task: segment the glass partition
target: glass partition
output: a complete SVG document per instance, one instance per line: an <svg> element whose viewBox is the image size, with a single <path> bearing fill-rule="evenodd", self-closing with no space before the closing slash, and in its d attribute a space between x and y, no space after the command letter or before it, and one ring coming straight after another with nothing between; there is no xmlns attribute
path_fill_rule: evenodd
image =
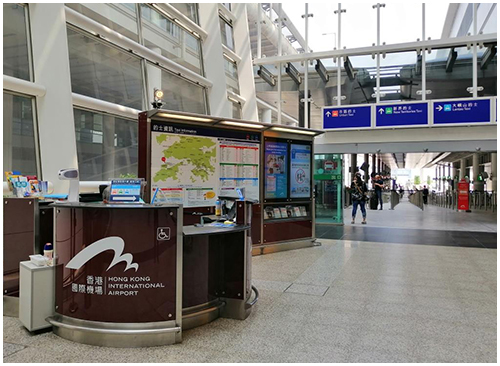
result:
<svg viewBox="0 0 500 366"><path fill-rule="evenodd" d="M147 72L149 100L153 100L153 90L156 88L163 90L164 94L163 101L163 109L196 113L203 114L207 114L205 90L202 86L197 85L156 66L148 62L147 65Z"/></svg>
<svg viewBox="0 0 500 366"><path fill-rule="evenodd" d="M74 114L75 128L80 179L86 181L97 181L123 177L137 177L138 169L138 134L137 121L95 112L74 108Z"/></svg>
<svg viewBox="0 0 500 366"><path fill-rule="evenodd" d="M30 63L27 28L27 12L24 6L18 4L11 3L7 4L3 4L3 74L25 80L30 80Z"/></svg>
<svg viewBox="0 0 500 366"><path fill-rule="evenodd" d="M76 3L66 3L65 5L80 13L117 32L137 42L139 41L138 37L136 9L135 4L104 3L84 3L80 4Z"/></svg>
<svg viewBox="0 0 500 366"><path fill-rule="evenodd" d="M472 86L472 48L467 50L467 47L458 47L453 49L447 48L446 49L432 50L430 54L426 53L426 65L427 89L431 90L431 94L427 95L427 99L467 98L472 97L472 94L466 89Z"/></svg>
<svg viewBox="0 0 500 366"><path fill-rule="evenodd" d="M68 26L68 46L69 50L72 91L76 93L117 104L141 110L143 109L142 96L142 88L143 88L141 67L139 58L100 41L96 38L86 35Z"/></svg>
<svg viewBox="0 0 500 366"><path fill-rule="evenodd" d="M37 167L35 133L34 114L33 108L34 98L25 96L16 95L4 92L3 97L3 171L10 171L14 170L19 171L24 175L38 175ZM3 178L5 181L5 174Z"/></svg>
<svg viewBox="0 0 500 366"><path fill-rule="evenodd" d="M141 4L141 15L142 33L144 40L144 45L154 51L199 74L203 74L200 40L195 37L190 33L186 31L156 10L145 4Z"/></svg>

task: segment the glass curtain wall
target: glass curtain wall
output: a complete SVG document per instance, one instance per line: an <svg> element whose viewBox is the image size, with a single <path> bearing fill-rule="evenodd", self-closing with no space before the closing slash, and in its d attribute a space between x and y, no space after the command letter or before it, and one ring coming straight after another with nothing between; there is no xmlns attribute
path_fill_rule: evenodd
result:
<svg viewBox="0 0 500 366"><path fill-rule="evenodd" d="M72 90L75 93L140 110L143 110L142 95L142 75L140 58L109 45L94 37L89 36L68 26L67 32L68 37Z"/></svg>
<svg viewBox="0 0 500 366"><path fill-rule="evenodd" d="M30 62L27 19L27 8L19 4L10 3L8 4L3 4L3 74L25 80L31 81L30 71L31 67Z"/></svg>
<svg viewBox="0 0 500 366"><path fill-rule="evenodd" d="M68 40L72 88L73 92L115 104L141 110L150 108L149 101L153 100L152 92L155 87L164 90L164 109L206 114L208 111L205 88L149 62L143 58L126 51L120 47L68 24ZM68 4L69 7L195 72L203 75L201 41L165 16L160 12L145 4ZM75 106L74 113L78 157L81 179L89 181L108 180L116 177L137 176L137 121L88 110ZM177 9L194 21L198 22L196 4L181 4ZM138 10L141 14L138 21Z"/></svg>
<svg viewBox="0 0 500 366"><path fill-rule="evenodd" d="M199 25L198 12L198 4L196 3L169 3L169 4L194 22Z"/></svg>
<svg viewBox="0 0 500 366"><path fill-rule="evenodd" d="M18 171L24 175L38 175L37 162L36 145L34 102L34 98L26 96L17 95L4 92L3 95L3 171Z"/></svg>
<svg viewBox="0 0 500 366"><path fill-rule="evenodd" d="M162 55L199 74L203 74L201 51L201 44L200 40L176 24L158 11L145 4L140 4L142 31L145 46Z"/></svg>
<svg viewBox="0 0 500 366"><path fill-rule="evenodd" d="M123 177L137 177L138 171L138 134L137 121L100 113L74 108L74 116L77 148L80 176L80 180L95 181L100 181Z"/></svg>
<svg viewBox="0 0 500 366"><path fill-rule="evenodd" d="M149 100L153 100L153 90L156 88L163 90L164 94L163 101L163 109L165 109L203 114L207 114L207 108L204 88L200 86L178 77L169 72L154 65L148 62L146 67L149 89Z"/></svg>

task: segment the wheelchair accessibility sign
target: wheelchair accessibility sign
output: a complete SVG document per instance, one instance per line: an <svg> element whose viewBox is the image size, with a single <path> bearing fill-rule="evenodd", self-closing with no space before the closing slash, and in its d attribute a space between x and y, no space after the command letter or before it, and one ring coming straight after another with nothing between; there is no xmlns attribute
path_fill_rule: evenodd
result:
<svg viewBox="0 0 500 366"><path fill-rule="evenodd" d="M157 230L157 240L160 241L170 240L170 228L168 227L158 227Z"/></svg>

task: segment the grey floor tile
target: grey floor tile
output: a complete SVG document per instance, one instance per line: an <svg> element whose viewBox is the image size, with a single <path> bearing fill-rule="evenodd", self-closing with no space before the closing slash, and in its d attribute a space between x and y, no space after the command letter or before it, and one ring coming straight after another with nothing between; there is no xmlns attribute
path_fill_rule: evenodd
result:
<svg viewBox="0 0 500 366"><path fill-rule="evenodd" d="M4 342L3 345L3 356L4 358L9 356L25 348L25 346L17 344L6 342Z"/></svg>
<svg viewBox="0 0 500 366"><path fill-rule="evenodd" d="M328 286L321 286L302 284L297 283L293 283L290 287L287 288L285 292L303 294L308 295L319 296L323 296L328 289Z"/></svg>

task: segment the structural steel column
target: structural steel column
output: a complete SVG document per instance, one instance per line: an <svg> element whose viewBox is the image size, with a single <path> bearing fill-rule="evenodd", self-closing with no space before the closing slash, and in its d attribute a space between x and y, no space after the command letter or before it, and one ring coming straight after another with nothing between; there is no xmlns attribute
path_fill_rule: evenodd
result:
<svg viewBox="0 0 500 366"><path fill-rule="evenodd" d="M355 172L356 174L357 160L357 154L351 154L351 181L354 180Z"/></svg>
<svg viewBox="0 0 500 366"><path fill-rule="evenodd" d="M372 154L372 173L376 173L376 154Z"/></svg>
<svg viewBox="0 0 500 366"><path fill-rule="evenodd" d="M497 188L497 154L496 152L491 154L491 169L492 187L492 191L496 192Z"/></svg>
<svg viewBox="0 0 500 366"><path fill-rule="evenodd" d="M474 153L473 156L473 175L472 173L473 179L473 189L476 190L483 191L484 189L484 182L480 181L477 179L480 172L479 161L479 153Z"/></svg>

